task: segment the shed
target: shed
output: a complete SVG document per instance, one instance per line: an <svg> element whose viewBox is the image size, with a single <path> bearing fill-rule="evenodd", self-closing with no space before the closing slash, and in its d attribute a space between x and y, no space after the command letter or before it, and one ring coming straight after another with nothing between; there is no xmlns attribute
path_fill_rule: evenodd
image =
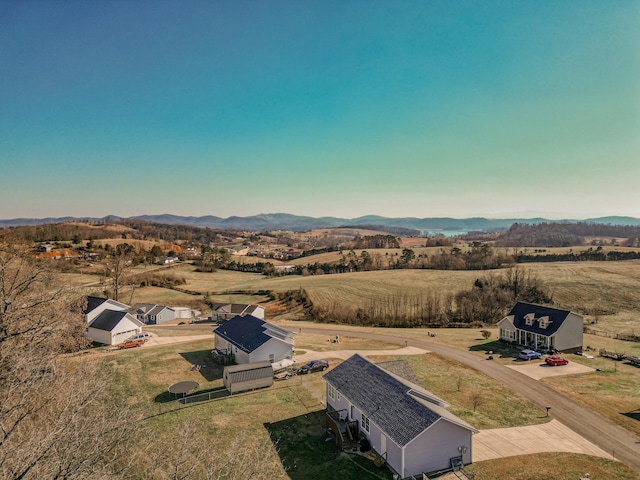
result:
<svg viewBox="0 0 640 480"><path fill-rule="evenodd" d="M262 361L238 365L229 366L224 368L223 377L224 385L231 394L249 390L271 386L274 382L273 378L274 374L271 363L267 361Z"/></svg>

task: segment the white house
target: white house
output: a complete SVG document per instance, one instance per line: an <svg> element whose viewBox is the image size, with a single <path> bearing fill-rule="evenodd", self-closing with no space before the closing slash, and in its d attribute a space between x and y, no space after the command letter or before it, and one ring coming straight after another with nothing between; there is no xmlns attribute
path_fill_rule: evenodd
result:
<svg viewBox="0 0 640 480"><path fill-rule="evenodd" d="M101 313L106 310L125 311L129 309L129 306L111 299L97 297L91 296L87 296L87 305L83 312L85 316L86 323L89 324Z"/></svg>
<svg viewBox="0 0 640 480"><path fill-rule="evenodd" d="M237 364L242 364L263 361L275 363L285 359L292 359L294 344L294 334L287 330L250 315L241 316L239 315L232 318L214 330L214 343L215 349L232 355Z"/></svg>
<svg viewBox="0 0 640 480"><path fill-rule="evenodd" d="M131 337L142 332L142 323L126 311L105 309L91 321L87 328L85 335L95 342L110 345L118 344Z"/></svg>
<svg viewBox="0 0 640 480"><path fill-rule="evenodd" d="M265 311L264 307L258 305L246 304L220 303L213 305L211 318L214 320L227 320L236 316L252 315L257 318L264 319L265 315Z"/></svg>
<svg viewBox="0 0 640 480"><path fill-rule="evenodd" d="M518 302L509 313L509 314L498 322L500 339L535 349L548 350L554 349L559 351L568 352L581 350L583 343L583 317L568 311L522 302Z"/></svg>
<svg viewBox="0 0 640 480"><path fill-rule="evenodd" d="M471 464L472 452L472 435L478 431L448 411L448 404L423 388L383 368L356 354L340 364L325 374L328 423L336 435L336 442L342 445L361 433L368 439L372 449L384 460L392 472L400 478L416 477L421 478L421 474L449 468L454 464ZM354 426L358 429L354 434L351 430Z"/></svg>

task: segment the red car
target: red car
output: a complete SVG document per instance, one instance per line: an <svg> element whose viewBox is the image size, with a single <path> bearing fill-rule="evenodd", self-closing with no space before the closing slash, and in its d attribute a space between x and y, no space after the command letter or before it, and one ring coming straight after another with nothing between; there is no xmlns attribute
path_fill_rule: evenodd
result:
<svg viewBox="0 0 640 480"><path fill-rule="evenodd" d="M551 356L546 357L545 362L547 364L553 366L567 365L569 362L566 358L559 356L555 355L551 355Z"/></svg>
<svg viewBox="0 0 640 480"><path fill-rule="evenodd" d="M129 339L122 343L117 345L118 350L119 349L126 349L143 346L145 342L145 340L141 339L135 339L137 340Z"/></svg>

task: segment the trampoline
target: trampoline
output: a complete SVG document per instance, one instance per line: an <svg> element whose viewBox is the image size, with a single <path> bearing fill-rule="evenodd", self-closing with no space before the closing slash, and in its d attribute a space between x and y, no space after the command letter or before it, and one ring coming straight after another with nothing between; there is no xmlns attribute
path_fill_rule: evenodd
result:
<svg viewBox="0 0 640 480"><path fill-rule="evenodd" d="M198 388L199 384L194 381L183 381L172 385L168 388L169 393L175 396L182 395L183 397L189 392Z"/></svg>

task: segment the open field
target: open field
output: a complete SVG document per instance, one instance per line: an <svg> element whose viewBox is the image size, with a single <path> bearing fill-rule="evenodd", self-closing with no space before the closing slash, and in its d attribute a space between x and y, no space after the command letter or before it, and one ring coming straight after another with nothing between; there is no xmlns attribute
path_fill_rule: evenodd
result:
<svg viewBox="0 0 640 480"><path fill-rule="evenodd" d="M199 273L190 265L183 265L165 270L168 275L185 278L186 282L180 289L199 292L201 296L187 294L174 290L155 287L136 288L132 295L126 288L121 297L134 302L185 303L201 300L208 292L214 301L226 302L261 301L264 297L252 295L251 292L270 290L281 292L304 288L315 305L329 307L345 304L356 306L363 305L371 299L399 295L428 295L433 292L441 295L454 294L459 290L471 288L477 278L487 275L498 275L501 271L392 270L309 276L289 276L270 278L255 274L220 270L212 273ZM640 260L615 262L570 262L527 264L520 266L538 277L550 288L556 305L582 314L588 327L612 335L619 333L640 333L638 317L640 301ZM63 274L61 282L86 292L82 285L96 284L102 278L94 275ZM100 292L105 286L95 286L94 292Z"/></svg>

